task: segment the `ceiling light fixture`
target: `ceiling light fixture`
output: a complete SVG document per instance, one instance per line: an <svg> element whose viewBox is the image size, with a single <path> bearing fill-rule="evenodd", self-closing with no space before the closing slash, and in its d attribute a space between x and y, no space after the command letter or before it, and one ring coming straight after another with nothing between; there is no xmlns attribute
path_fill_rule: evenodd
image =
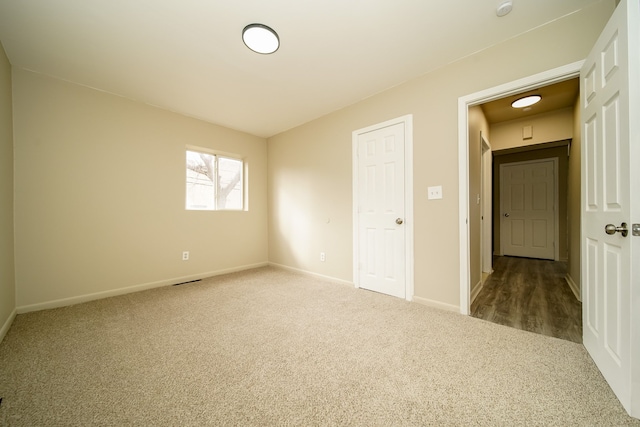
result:
<svg viewBox="0 0 640 427"><path fill-rule="evenodd" d="M541 100L541 96L537 95L531 95L516 100L510 105L514 108L523 108L528 107L534 104L535 104Z"/></svg>
<svg viewBox="0 0 640 427"><path fill-rule="evenodd" d="M262 54L270 54L278 50L280 44L278 34L272 29L264 24L253 23L245 27L242 32L242 37L243 41L247 47L255 52Z"/></svg>

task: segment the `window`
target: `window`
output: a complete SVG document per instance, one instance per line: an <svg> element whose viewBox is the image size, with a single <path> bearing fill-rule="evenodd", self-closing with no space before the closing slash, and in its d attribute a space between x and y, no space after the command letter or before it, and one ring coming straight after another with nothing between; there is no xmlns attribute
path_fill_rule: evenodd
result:
<svg viewBox="0 0 640 427"><path fill-rule="evenodd" d="M186 150L186 209L191 210L243 210L243 161L229 157L203 152Z"/></svg>

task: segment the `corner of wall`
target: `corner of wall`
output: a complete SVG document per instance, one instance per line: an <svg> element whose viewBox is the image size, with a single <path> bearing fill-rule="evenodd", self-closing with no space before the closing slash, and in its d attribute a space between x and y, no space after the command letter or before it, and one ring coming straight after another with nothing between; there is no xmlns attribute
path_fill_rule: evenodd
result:
<svg viewBox="0 0 640 427"><path fill-rule="evenodd" d="M3 47L0 42L0 207L0 326L0 342L9 329L16 315L16 290L14 244L14 216L13 143L13 110L11 65L6 55Z"/></svg>
<svg viewBox="0 0 640 427"><path fill-rule="evenodd" d="M580 288L573 279L569 273L567 273L565 277L565 279L567 283L574 295L578 301L582 301L581 299L581 295Z"/></svg>
<svg viewBox="0 0 640 427"><path fill-rule="evenodd" d="M9 330L17 314L17 311L14 307L14 309L4 323L0 329L0 343L1 343Z"/></svg>
<svg viewBox="0 0 640 427"><path fill-rule="evenodd" d="M581 136L580 113L580 100L579 96L576 100L574 108L574 135L569 146L569 159L567 187L568 205L568 222L569 254L567 264L567 275L571 278L571 282L575 287L574 293L580 300L581 268L581 258L580 251L581 241L580 237L581 229Z"/></svg>

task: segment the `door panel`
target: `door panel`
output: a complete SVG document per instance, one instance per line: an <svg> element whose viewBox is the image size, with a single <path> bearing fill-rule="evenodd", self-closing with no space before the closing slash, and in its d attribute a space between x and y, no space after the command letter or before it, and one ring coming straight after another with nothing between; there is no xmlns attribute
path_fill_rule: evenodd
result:
<svg viewBox="0 0 640 427"><path fill-rule="evenodd" d="M583 299L583 329L588 326L590 335L597 338L600 333L600 315L599 311L601 296L597 285L598 269L598 265L596 261L599 257L598 250L598 241L586 237L585 242L586 247L583 251L583 259L582 263L583 267L587 272L583 271L583 295L585 295ZM585 333L583 331L583 342Z"/></svg>
<svg viewBox="0 0 640 427"><path fill-rule="evenodd" d="M358 191L359 257L359 286L371 290L403 298L406 296L405 271L405 228L402 224L405 215L404 208L404 123L398 123L358 135L358 153L359 187Z"/></svg>
<svg viewBox="0 0 640 427"><path fill-rule="evenodd" d="M587 58L581 71L581 108L583 149L582 166L582 284L585 297L583 301L583 342L589 353L625 409L633 416L640 417L640 344L638 326L632 320L633 312L631 305L640 294L637 274L633 275L632 251L634 242L630 232L626 238L621 232L605 233L605 225L621 226L622 222L630 224L639 213L631 195L640 190L632 176L640 177L634 170L640 162L640 152L632 147L632 138L638 143L638 127L635 123L639 114L637 77L640 73L638 58L640 27L640 12L637 1L622 0Z"/></svg>
<svg viewBox="0 0 640 427"><path fill-rule="evenodd" d="M605 290L605 335L604 341L606 350L617 365L621 365L622 352L621 337L622 328L620 326L622 319L621 317L624 312L622 306L621 293L621 270L623 263L622 247L608 244L604 244L604 262Z"/></svg>

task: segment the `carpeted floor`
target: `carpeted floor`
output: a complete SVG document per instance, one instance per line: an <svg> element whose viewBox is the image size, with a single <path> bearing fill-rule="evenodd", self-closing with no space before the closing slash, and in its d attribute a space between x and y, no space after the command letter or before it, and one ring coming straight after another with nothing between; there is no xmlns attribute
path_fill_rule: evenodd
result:
<svg viewBox="0 0 640 427"><path fill-rule="evenodd" d="M373 426L432 425L463 426L616 426L640 424L627 415L581 345L523 331L385 296L272 268L262 268L178 286L161 288L63 308L19 315L0 346L0 426L145 426L268 425L294 426L341 425Z"/></svg>

